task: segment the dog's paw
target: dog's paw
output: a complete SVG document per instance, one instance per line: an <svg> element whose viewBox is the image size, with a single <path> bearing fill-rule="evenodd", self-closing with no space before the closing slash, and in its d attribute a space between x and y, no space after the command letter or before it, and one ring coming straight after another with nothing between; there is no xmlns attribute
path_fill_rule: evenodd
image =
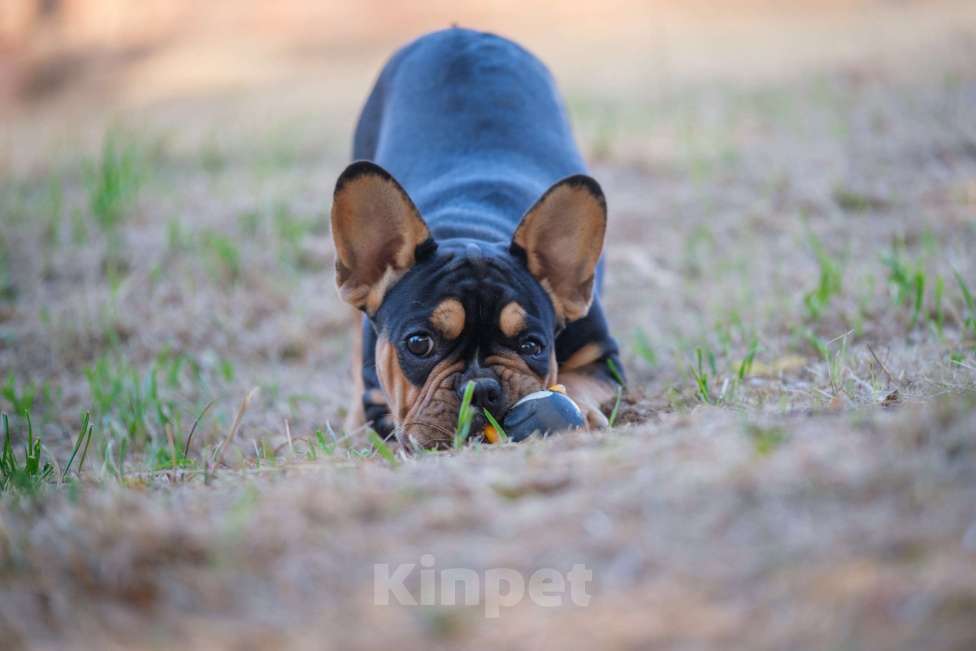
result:
<svg viewBox="0 0 976 651"><path fill-rule="evenodd" d="M601 410L600 405L585 405L577 401L577 403L583 413L588 429L605 429L609 427L609 421L605 413Z"/></svg>
<svg viewBox="0 0 976 651"><path fill-rule="evenodd" d="M584 416L588 429L606 429L609 425L609 421L601 406L614 399L616 395L615 386L603 379L584 372L572 371L559 374L559 383L565 387L567 395L577 404Z"/></svg>

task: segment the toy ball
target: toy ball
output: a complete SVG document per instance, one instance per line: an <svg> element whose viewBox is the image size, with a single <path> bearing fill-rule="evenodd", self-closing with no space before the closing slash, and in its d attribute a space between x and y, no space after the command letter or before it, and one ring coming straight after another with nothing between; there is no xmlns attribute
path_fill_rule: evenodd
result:
<svg viewBox="0 0 976 651"><path fill-rule="evenodd" d="M585 426L585 420L579 407L558 386L557 390L542 390L527 395L517 402L505 415L502 426L511 441L520 441L537 432L542 435L562 430L581 428Z"/></svg>

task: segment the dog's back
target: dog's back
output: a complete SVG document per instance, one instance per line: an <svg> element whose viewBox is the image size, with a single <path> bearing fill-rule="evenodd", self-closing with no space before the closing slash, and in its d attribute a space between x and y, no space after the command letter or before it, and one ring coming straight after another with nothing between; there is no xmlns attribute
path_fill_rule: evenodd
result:
<svg viewBox="0 0 976 651"><path fill-rule="evenodd" d="M545 189L558 179L586 170L573 139L566 113L548 70L537 58L513 42L491 34L454 28L426 35L400 50L384 68L363 110L355 135L353 157L375 161L392 173L406 189L437 238L464 237L495 241L508 240L522 215Z"/></svg>

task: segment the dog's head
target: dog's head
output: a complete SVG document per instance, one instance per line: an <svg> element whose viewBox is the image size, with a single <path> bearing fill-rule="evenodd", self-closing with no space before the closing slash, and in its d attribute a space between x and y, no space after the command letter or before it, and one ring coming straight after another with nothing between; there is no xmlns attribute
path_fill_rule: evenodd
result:
<svg viewBox="0 0 976 651"><path fill-rule="evenodd" d="M332 211L332 230L336 251L336 277L341 298L367 314L377 334L375 367L401 442L433 447L451 444L464 386L474 380L475 431L481 430L483 408L500 420L509 407L525 395L556 382L555 337L564 324L587 315L592 298L595 272L602 248L606 222L606 205L598 183L586 176L573 176L552 185L523 217L511 241L493 243L464 239L435 240L413 202L396 180L375 163L361 162L351 164L337 180Z"/></svg>

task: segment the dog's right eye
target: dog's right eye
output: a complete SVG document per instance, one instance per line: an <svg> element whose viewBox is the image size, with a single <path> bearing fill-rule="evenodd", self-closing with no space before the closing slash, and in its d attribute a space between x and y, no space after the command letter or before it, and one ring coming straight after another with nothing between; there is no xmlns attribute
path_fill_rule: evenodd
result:
<svg viewBox="0 0 976 651"><path fill-rule="evenodd" d="M523 340L519 345L519 351L522 355L531 357L540 354L542 351L542 344L534 338L530 337Z"/></svg>
<svg viewBox="0 0 976 651"><path fill-rule="evenodd" d="M422 333L415 333L407 337L405 344L410 353L419 357L426 357L433 351L434 343L432 339L429 335Z"/></svg>

